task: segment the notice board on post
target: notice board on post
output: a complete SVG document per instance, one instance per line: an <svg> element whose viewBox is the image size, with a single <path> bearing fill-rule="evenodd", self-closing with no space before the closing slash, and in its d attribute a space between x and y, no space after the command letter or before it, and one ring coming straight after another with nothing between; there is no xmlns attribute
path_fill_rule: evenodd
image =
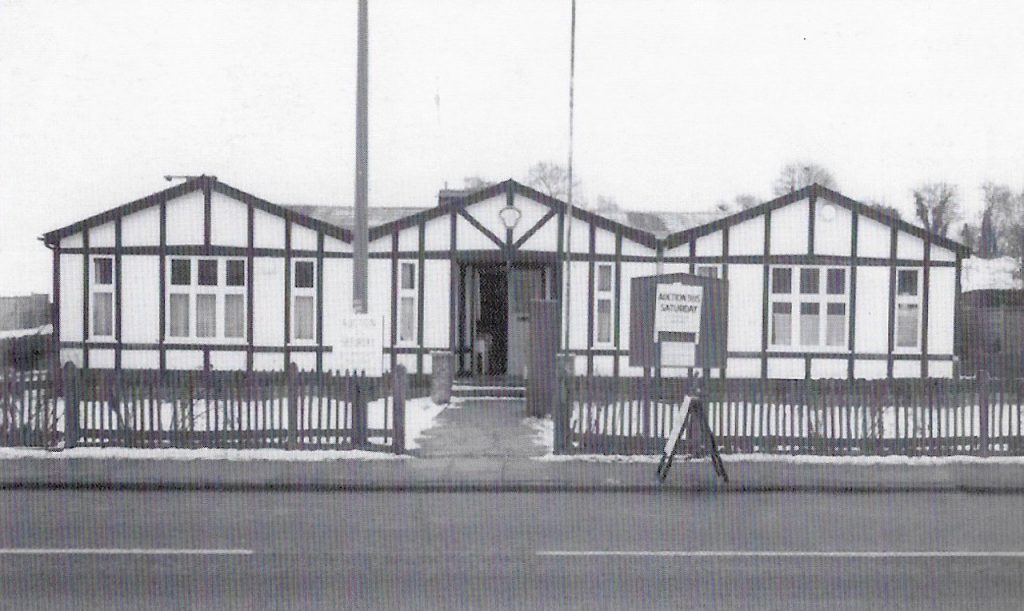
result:
<svg viewBox="0 0 1024 611"><path fill-rule="evenodd" d="M348 314L338 318L331 337L326 337L325 341L331 345L332 350L324 354L324 367L329 370L363 372L369 377L381 377L383 373L383 320L380 316L369 314Z"/></svg>
<svg viewBox="0 0 1024 611"><path fill-rule="evenodd" d="M629 363L635 367L659 367L659 352L662 367L722 368L726 365L727 351L728 282L724 280L684 273L674 273L632 278L631 282Z"/></svg>

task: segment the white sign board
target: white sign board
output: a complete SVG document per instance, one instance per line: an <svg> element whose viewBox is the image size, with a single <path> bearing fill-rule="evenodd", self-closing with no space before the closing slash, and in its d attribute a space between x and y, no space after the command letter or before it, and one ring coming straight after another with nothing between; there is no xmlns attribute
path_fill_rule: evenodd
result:
<svg viewBox="0 0 1024 611"><path fill-rule="evenodd" d="M666 444L663 451L664 456L669 456L673 453L676 446L682 435L684 426L692 398L688 395L684 397L681 411L677 413L677 418L666 440Z"/></svg>
<svg viewBox="0 0 1024 611"><path fill-rule="evenodd" d="M654 340L659 341L659 333L667 332L699 334L703 297L703 287L698 285L679 284L666 284L657 286L655 303ZM695 339L699 342L699 336Z"/></svg>
<svg viewBox="0 0 1024 611"><path fill-rule="evenodd" d="M662 367L673 368L687 368L696 366L696 344L689 342L667 341L662 341L659 346L660 352L660 363Z"/></svg>
<svg viewBox="0 0 1024 611"><path fill-rule="evenodd" d="M376 315L352 314L343 316L338 321L338 330L334 337L330 338L331 352L325 354L325 368L343 372L347 370L360 372L365 371L366 377L381 377L383 373L383 318Z"/></svg>

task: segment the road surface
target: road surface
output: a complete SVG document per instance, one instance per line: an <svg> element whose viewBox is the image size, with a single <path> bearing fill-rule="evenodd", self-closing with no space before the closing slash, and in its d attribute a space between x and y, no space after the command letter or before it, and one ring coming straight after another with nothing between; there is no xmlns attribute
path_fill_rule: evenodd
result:
<svg viewBox="0 0 1024 611"><path fill-rule="evenodd" d="M637 608L800 609L804 608L1012 609L1024 604L1024 498L1014 495L922 494L609 494L533 493L529 494L0 491L0 607L15 609L53 608L436 609L630 609Z"/></svg>

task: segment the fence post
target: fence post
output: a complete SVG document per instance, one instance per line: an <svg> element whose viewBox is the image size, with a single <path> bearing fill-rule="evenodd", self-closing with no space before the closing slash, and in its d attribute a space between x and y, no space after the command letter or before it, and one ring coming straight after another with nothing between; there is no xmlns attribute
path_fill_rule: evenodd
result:
<svg viewBox="0 0 1024 611"><path fill-rule="evenodd" d="M393 431L392 443L393 453L398 454L403 454L405 449L405 405L407 374L405 366L398 363L392 375L393 403Z"/></svg>
<svg viewBox="0 0 1024 611"><path fill-rule="evenodd" d="M574 357L570 355L561 355L556 358L557 368L558 390L556 404L553 414L554 437L553 442L553 454L566 454L569 450L569 427L570 417L573 407L572 387L574 376Z"/></svg>
<svg viewBox="0 0 1024 611"><path fill-rule="evenodd" d="M65 448L69 449L76 446L79 436L79 421L78 410L81 393L80 387L81 381L78 370L72 362L67 362L64 367L62 380L64 399L65 443Z"/></svg>
<svg viewBox="0 0 1024 611"><path fill-rule="evenodd" d="M298 392L297 385L298 369L296 363L290 363L287 372L287 390L288 398L287 449L292 450L296 449L297 437L298 403Z"/></svg>
<svg viewBox="0 0 1024 611"><path fill-rule="evenodd" d="M358 372L353 372L354 384L354 394L352 398L353 420L352 443L354 449L360 449L365 447L367 443L368 433L368 405L366 387L366 377L364 371L361 376Z"/></svg>
<svg viewBox="0 0 1024 611"><path fill-rule="evenodd" d="M979 420L980 456L989 456L989 445L990 441L989 436L989 374L987 370L980 370L977 377L978 383Z"/></svg>

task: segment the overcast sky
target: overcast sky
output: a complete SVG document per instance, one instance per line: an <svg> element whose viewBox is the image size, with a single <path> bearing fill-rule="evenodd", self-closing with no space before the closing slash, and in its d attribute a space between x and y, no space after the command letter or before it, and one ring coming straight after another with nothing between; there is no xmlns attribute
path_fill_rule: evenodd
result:
<svg viewBox="0 0 1024 611"><path fill-rule="evenodd" d="M1024 33L1024 7L1014 2L666 2L578 0L575 167L588 197L613 196L623 208L700 210L742 192L770 198L772 181L784 163L800 158L830 167L842 191L853 198L883 200L910 213L910 189L924 181L945 180L959 185L969 214L979 211L979 183L989 179L1024 188ZM354 172L355 0L119 1L0 0L0 295L50 290L50 253L35 239L44 232L164 188L166 173L207 173L276 203L351 204ZM442 185L460 186L465 176L523 179L533 161L564 162L567 154L569 1L370 0L370 205L432 205Z"/></svg>

